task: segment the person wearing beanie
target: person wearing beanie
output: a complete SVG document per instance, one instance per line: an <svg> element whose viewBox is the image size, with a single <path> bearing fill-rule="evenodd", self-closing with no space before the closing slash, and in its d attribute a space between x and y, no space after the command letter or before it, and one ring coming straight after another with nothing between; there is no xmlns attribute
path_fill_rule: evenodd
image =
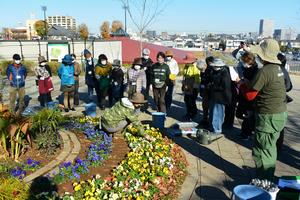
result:
<svg viewBox="0 0 300 200"><path fill-rule="evenodd" d="M98 62L95 67L96 86L95 84L98 102L98 104L101 110L104 110L105 108L105 100L109 93L110 82L110 78L112 69L112 67L111 63L109 63L106 55L102 54L100 54L98 58Z"/></svg>
<svg viewBox="0 0 300 200"><path fill-rule="evenodd" d="M166 54L166 63L169 67L170 71L170 80L168 84L168 88L165 96L166 108L168 111L170 108L172 103L174 87L176 82L176 76L178 75L179 71L178 63L177 62L174 58L173 52L171 50L167 50L165 54Z"/></svg>
<svg viewBox="0 0 300 200"><path fill-rule="evenodd" d="M146 98L149 102L149 93L151 82L151 68L153 64L153 62L151 58L150 57L150 50L146 48L144 49L143 50L143 54L141 60L142 58L142 67L144 70L146 74L146 78L147 82L145 93L145 100Z"/></svg>
<svg viewBox="0 0 300 200"><path fill-rule="evenodd" d="M97 59L93 58L91 53L89 50L85 49L83 52L84 58L81 62L82 64L82 66L85 72L85 84L87 85L88 89L88 94L89 102L91 102L93 101L93 97L95 86L96 81L95 74L95 64L97 63Z"/></svg>
<svg viewBox="0 0 300 200"><path fill-rule="evenodd" d="M34 69L37 80L37 84L39 91L39 97L40 105L43 107L45 107L48 102L52 101L51 95L51 91L53 91L53 84L51 78L52 74L49 66L47 63L47 61L44 56L40 56L39 55L38 60L39 65Z"/></svg>
<svg viewBox="0 0 300 200"><path fill-rule="evenodd" d="M21 114L23 110L25 107L24 96L25 98L25 81L27 76L27 72L26 68L21 62L21 58L19 54L14 54L13 57L13 63L9 65L8 66L6 72L7 77L10 82L9 93L10 104L10 108L11 112L15 112L16 106L15 106L17 94L19 99L19 104L17 114Z"/></svg>
<svg viewBox="0 0 300 200"><path fill-rule="evenodd" d="M144 93L146 88L146 75L144 69L142 69L142 59L140 58L135 58L133 62L132 66L128 71L127 77L128 89L128 97L131 98L133 94L137 92L140 93Z"/></svg>
<svg viewBox="0 0 300 200"><path fill-rule="evenodd" d="M74 65L74 76L75 82L74 99L74 105L78 106L79 104L79 77L81 73L81 69L79 64L80 63L76 62L76 56L75 54L71 54L73 61L72 61Z"/></svg>
<svg viewBox="0 0 300 200"><path fill-rule="evenodd" d="M123 96L124 75L124 73L121 67L121 63L120 60L116 59L115 59L112 64L112 69L110 86L109 97L109 103L110 107L112 107L114 103L120 101L120 100Z"/></svg>
<svg viewBox="0 0 300 200"><path fill-rule="evenodd" d="M75 73L74 67L73 60L71 55L65 55L63 59L62 58L62 63L59 68L57 72L58 75L61 80L61 91L63 92L64 98L63 102L64 104L64 108L65 112L69 112L69 110L75 111L74 104L74 98L75 84L74 71Z"/></svg>

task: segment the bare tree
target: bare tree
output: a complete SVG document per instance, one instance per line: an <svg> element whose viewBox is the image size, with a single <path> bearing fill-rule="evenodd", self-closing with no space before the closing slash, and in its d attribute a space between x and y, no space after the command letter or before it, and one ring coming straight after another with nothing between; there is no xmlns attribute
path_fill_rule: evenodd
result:
<svg viewBox="0 0 300 200"><path fill-rule="evenodd" d="M120 0L123 5L123 8L127 8L126 9L132 22L138 30L140 39L140 52L142 52L142 37L143 33L146 29L148 27L156 20L158 16L160 16L166 7L167 3L167 0Z"/></svg>
<svg viewBox="0 0 300 200"><path fill-rule="evenodd" d="M103 39L109 39L110 37L110 23L108 21L104 21L101 26L100 29L101 35Z"/></svg>

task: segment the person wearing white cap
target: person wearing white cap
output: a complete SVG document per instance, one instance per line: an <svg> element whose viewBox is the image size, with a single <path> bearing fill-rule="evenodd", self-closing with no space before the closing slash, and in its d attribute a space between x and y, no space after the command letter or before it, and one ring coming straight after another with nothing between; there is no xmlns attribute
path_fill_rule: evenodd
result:
<svg viewBox="0 0 300 200"><path fill-rule="evenodd" d="M266 39L259 45L251 45L249 51L257 55L263 64L263 67L258 72L251 84L241 83L240 87L247 100L256 100L255 111L256 111L255 120L255 137L252 155L256 165L257 173L257 177L261 179L267 179L273 182L277 155L276 142L279 136L280 132L284 127L287 119L286 94L284 80L284 75L280 67L281 62L278 60L277 55L279 53L280 49L277 41L273 39Z"/></svg>

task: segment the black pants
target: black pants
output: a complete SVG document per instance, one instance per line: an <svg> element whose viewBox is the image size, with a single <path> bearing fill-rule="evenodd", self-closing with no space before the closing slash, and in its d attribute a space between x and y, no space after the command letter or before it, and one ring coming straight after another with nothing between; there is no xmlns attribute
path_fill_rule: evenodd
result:
<svg viewBox="0 0 300 200"><path fill-rule="evenodd" d="M75 80L75 84L74 99L74 105L77 105L78 107L79 103L79 90L78 92L79 88L79 81Z"/></svg>
<svg viewBox="0 0 300 200"><path fill-rule="evenodd" d="M277 152L280 153L281 152L284 140L284 136L285 128L283 128L283 129L280 133L280 135L276 143L277 148Z"/></svg>
<svg viewBox="0 0 300 200"><path fill-rule="evenodd" d="M163 112L166 113L165 99L166 87L166 86L161 87L163 88L153 88L153 93L155 104L156 102L157 109L159 112Z"/></svg>
<svg viewBox="0 0 300 200"><path fill-rule="evenodd" d="M254 111L248 111L247 114L247 118L244 118L241 126L241 135L246 137L247 136L251 136L254 129L255 124L255 120Z"/></svg>
<svg viewBox="0 0 300 200"><path fill-rule="evenodd" d="M104 108L105 106L105 99L108 95L108 90L110 89L106 88L105 89L101 89L101 91L99 88L99 102L98 100L100 108Z"/></svg>
<svg viewBox="0 0 300 200"><path fill-rule="evenodd" d="M197 89L193 89L193 90L192 94L185 94L184 97L184 101L186 105L186 115L190 117L194 117L197 113L197 107L196 102L198 94L198 90Z"/></svg>
<svg viewBox="0 0 300 200"><path fill-rule="evenodd" d="M40 104L42 107L45 107L48 102L52 101L51 95L50 91L49 93L43 94L39 94L39 98Z"/></svg>
<svg viewBox="0 0 300 200"><path fill-rule="evenodd" d="M203 112L202 121L208 122L209 116L209 95L208 91L204 91L202 97L202 106Z"/></svg>

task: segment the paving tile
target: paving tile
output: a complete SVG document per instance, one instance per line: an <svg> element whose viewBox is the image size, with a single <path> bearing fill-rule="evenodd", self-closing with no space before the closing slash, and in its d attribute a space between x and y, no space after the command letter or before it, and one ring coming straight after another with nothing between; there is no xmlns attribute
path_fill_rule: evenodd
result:
<svg viewBox="0 0 300 200"><path fill-rule="evenodd" d="M227 151L221 150L220 153L222 158L229 158L242 159L242 157L240 153L238 152L231 151Z"/></svg>

